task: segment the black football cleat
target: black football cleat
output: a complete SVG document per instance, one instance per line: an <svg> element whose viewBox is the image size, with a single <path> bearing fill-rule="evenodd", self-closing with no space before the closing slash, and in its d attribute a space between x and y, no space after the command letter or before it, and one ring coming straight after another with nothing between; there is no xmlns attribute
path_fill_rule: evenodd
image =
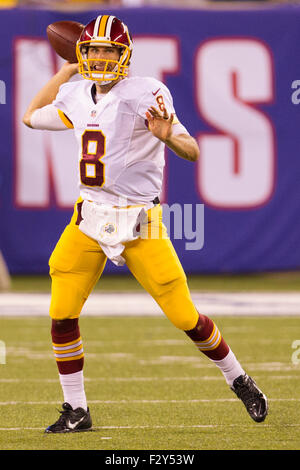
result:
<svg viewBox="0 0 300 470"><path fill-rule="evenodd" d="M70 404L65 402L62 406L63 410L59 411L61 415L57 421L52 425L48 426L45 431L45 433L65 433L90 431L92 427L92 422L90 414L89 409L86 411L82 408L76 408L74 411Z"/></svg>
<svg viewBox="0 0 300 470"><path fill-rule="evenodd" d="M241 375L235 379L231 388L233 391L244 404L250 416L254 421L259 422L264 421L267 415L268 411L268 403L266 397L257 386L252 378L246 374Z"/></svg>

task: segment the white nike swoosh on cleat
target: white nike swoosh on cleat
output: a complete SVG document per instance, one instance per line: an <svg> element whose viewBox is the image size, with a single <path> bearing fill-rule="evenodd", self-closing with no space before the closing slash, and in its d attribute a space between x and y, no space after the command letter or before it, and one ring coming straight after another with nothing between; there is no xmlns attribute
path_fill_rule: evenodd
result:
<svg viewBox="0 0 300 470"><path fill-rule="evenodd" d="M85 417L84 415L82 418L74 423L71 423L70 419L67 423L66 423L69 429L75 429L76 426L82 422Z"/></svg>

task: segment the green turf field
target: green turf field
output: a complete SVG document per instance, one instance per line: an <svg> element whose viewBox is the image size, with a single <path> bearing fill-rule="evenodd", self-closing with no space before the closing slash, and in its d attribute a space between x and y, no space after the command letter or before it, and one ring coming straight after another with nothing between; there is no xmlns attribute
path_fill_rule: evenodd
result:
<svg viewBox="0 0 300 470"><path fill-rule="evenodd" d="M81 317L81 331L85 348L85 364L86 390L94 426L94 432L66 435L43 435L44 428L56 420L62 401L56 366L52 353L48 318L6 318L2 317L0 339L6 343L6 364L0 364L0 449L33 449L142 450L261 449L300 450L300 365L292 363L293 341L300 340L300 323L297 317L258 318L254 317L218 317L214 320L247 371L269 397L270 409L269 415L264 423L258 424L253 422L242 405L228 388L219 370L204 356L199 353L187 337L173 326L163 317L101 318Z"/></svg>
<svg viewBox="0 0 300 470"><path fill-rule="evenodd" d="M300 271L293 272L249 274L221 275L192 275L188 276L188 281L190 289L194 291L280 291L284 292L300 290ZM111 275L104 273L95 287L95 291L141 291L143 289L132 275ZM25 291L50 291L50 279L48 275L25 276L20 275L16 276L12 276L11 287L11 291L16 292Z"/></svg>

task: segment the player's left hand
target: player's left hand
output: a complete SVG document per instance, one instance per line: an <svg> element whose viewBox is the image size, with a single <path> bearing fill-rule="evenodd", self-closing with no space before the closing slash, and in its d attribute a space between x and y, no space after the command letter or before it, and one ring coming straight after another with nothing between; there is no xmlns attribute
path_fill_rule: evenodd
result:
<svg viewBox="0 0 300 470"><path fill-rule="evenodd" d="M172 134L172 126L174 115L172 114L169 115L166 109L162 112L153 106L151 106L146 113L146 115L148 122L148 127L152 134L159 139L164 142L168 141Z"/></svg>

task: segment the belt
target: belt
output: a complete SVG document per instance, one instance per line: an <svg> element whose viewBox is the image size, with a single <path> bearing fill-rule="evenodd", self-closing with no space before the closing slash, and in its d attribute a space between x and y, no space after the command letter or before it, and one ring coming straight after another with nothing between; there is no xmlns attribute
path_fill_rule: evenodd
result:
<svg viewBox="0 0 300 470"><path fill-rule="evenodd" d="M82 219L81 213L83 201L78 203L77 204L77 212L78 214L77 219L75 223L77 225L79 225ZM160 201L159 197L154 197L156 198L152 201L151 202L155 205L156 205L160 204Z"/></svg>

